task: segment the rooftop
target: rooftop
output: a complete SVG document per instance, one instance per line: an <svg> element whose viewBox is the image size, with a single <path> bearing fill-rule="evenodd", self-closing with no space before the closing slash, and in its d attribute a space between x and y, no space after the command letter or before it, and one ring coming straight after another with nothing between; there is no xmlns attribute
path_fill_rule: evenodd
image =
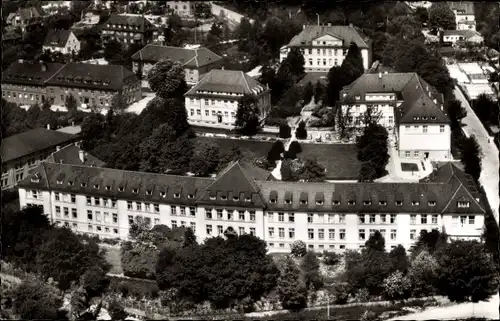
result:
<svg viewBox="0 0 500 321"><path fill-rule="evenodd" d="M209 72L194 86L184 95L195 95L198 91L219 92L242 94L257 94L265 90L265 87L252 77L247 75L243 71L214 69Z"/></svg>
<svg viewBox="0 0 500 321"><path fill-rule="evenodd" d="M20 8L14 13L10 13L7 18L8 23L9 22L13 19L18 15L19 15L22 20L26 20L31 19L38 18L42 17L38 10L34 7L30 7L28 8Z"/></svg>
<svg viewBox="0 0 500 321"><path fill-rule="evenodd" d="M89 166L101 167L105 166L105 162L102 161L96 157L84 151L77 146L73 143L61 148L55 152L50 155L46 160L48 162L55 163L76 165Z"/></svg>
<svg viewBox="0 0 500 321"><path fill-rule="evenodd" d="M155 63L162 59L167 58L173 61L178 61L186 67L197 68L222 60L222 57L214 53L205 47L201 47L196 49L190 49L168 46L164 46L149 44L139 51L132 55L132 59L138 61L154 62Z"/></svg>
<svg viewBox="0 0 500 321"><path fill-rule="evenodd" d="M3 72L2 77L2 83L8 83L41 85L58 71L64 66L64 64L58 63L42 63L20 62L19 61L13 63Z"/></svg>
<svg viewBox="0 0 500 321"><path fill-rule="evenodd" d="M113 27L112 25L119 25L124 26L122 25L130 26L139 27L139 32L143 32L147 30L157 29L149 20L144 17L140 15L134 16L130 15L112 14L103 26L102 28L108 30L118 30L122 31L126 28Z"/></svg>
<svg viewBox="0 0 500 321"><path fill-rule="evenodd" d="M343 26L313 25L306 25L302 31L297 35L293 37L288 46L307 46L311 45L313 40L319 37L326 35L330 35L343 41L343 46L347 48L350 44L352 42L356 43L359 48L368 48L367 38L358 31L355 27L351 26Z"/></svg>
<svg viewBox="0 0 500 321"><path fill-rule="evenodd" d="M71 31L69 30L56 30L50 29L45 39L43 44L44 46L59 47L64 47L66 44L68 40L71 33Z"/></svg>
<svg viewBox="0 0 500 321"><path fill-rule="evenodd" d="M65 127L64 127L57 129L57 131L70 134L76 135L80 133L81 131L81 126L67 126Z"/></svg>
<svg viewBox="0 0 500 321"><path fill-rule="evenodd" d="M469 1L449 1L451 2L447 2L449 7L453 10L457 10L459 13L470 15L474 15L475 13L474 3Z"/></svg>
<svg viewBox="0 0 500 321"><path fill-rule="evenodd" d="M50 130L43 128L35 128L19 134L4 138L0 147L0 152L2 159L2 164L19 158L25 156L59 145L67 144L76 140L77 136L65 133Z"/></svg>
<svg viewBox="0 0 500 321"><path fill-rule="evenodd" d="M482 37L480 33L476 31L472 30L444 30L443 32L443 36L452 36L456 35L465 37L467 39L476 36Z"/></svg>

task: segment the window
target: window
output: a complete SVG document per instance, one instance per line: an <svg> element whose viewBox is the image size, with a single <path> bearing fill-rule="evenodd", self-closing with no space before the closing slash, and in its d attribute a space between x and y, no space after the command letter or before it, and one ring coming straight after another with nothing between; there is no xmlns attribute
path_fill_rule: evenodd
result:
<svg viewBox="0 0 500 321"><path fill-rule="evenodd" d="M288 217L289 222L294 222L294 213L290 213L289 212Z"/></svg>
<svg viewBox="0 0 500 321"><path fill-rule="evenodd" d="M268 229L269 237L272 238L274 237L274 229L273 227L269 227Z"/></svg>
<svg viewBox="0 0 500 321"><path fill-rule="evenodd" d="M290 239L294 239L295 235L295 231L294 228L289 228L289 237Z"/></svg>
<svg viewBox="0 0 500 321"><path fill-rule="evenodd" d="M280 212L279 214L278 212L278 221L280 222L284 222L284 213Z"/></svg>
<svg viewBox="0 0 500 321"><path fill-rule="evenodd" d="M154 207L154 211L155 213L159 213L159 204L154 204L153 207Z"/></svg>
<svg viewBox="0 0 500 321"><path fill-rule="evenodd" d="M340 205L340 201L338 200L334 200L333 203L333 205Z"/></svg>
<svg viewBox="0 0 500 321"><path fill-rule="evenodd" d="M70 197L71 199L71 203L76 203L76 195L75 194L71 194Z"/></svg>
<svg viewBox="0 0 500 321"><path fill-rule="evenodd" d="M313 223L313 214L308 214L307 218L307 222L309 223Z"/></svg>
<svg viewBox="0 0 500 321"><path fill-rule="evenodd" d="M60 201L60 193L56 192L55 195L55 199L56 201Z"/></svg>
<svg viewBox="0 0 500 321"><path fill-rule="evenodd" d="M467 216L460 216L460 222L462 228L467 222Z"/></svg>
<svg viewBox="0 0 500 321"><path fill-rule="evenodd" d="M318 238L321 240L325 239L324 238L324 229L318 229Z"/></svg>
<svg viewBox="0 0 500 321"><path fill-rule="evenodd" d="M365 224L365 215L363 214L358 214L358 224Z"/></svg>
<svg viewBox="0 0 500 321"><path fill-rule="evenodd" d="M206 233L207 235L211 235L212 233L212 225L206 225Z"/></svg>
<svg viewBox="0 0 500 321"><path fill-rule="evenodd" d="M283 228L279 228L279 238L284 238L285 236L285 229Z"/></svg>
<svg viewBox="0 0 500 321"><path fill-rule="evenodd" d="M403 201L397 200L395 201L397 202L395 202L397 206L402 206L403 205Z"/></svg>
<svg viewBox="0 0 500 321"><path fill-rule="evenodd" d="M397 234L397 230L393 229L392 228L390 236L391 240L396 240Z"/></svg>
<svg viewBox="0 0 500 321"><path fill-rule="evenodd" d="M432 219L432 224L437 224L438 222L438 215L432 215L431 221Z"/></svg>
<svg viewBox="0 0 500 321"><path fill-rule="evenodd" d="M458 208L469 208L470 206L470 202L464 201L459 201L457 202Z"/></svg>
<svg viewBox="0 0 500 321"><path fill-rule="evenodd" d="M101 220L101 216L99 211L96 211L95 214L96 221L100 222Z"/></svg>
<svg viewBox="0 0 500 321"><path fill-rule="evenodd" d="M151 206L150 208L150 203L144 203L145 210L146 212L150 212Z"/></svg>
<svg viewBox="0 0 500 321"><path fill-rule="evenodd" d="M314 229L308 229L308 238L311 239L309 240L314 239Z"/></svg>
<svg viewBox="0 0 500 321"><path fill-rule="evenodd" d="M239 220L244 221L245 219L245 212L240 210L241 211L238 211L239 216Z"/></svg>
<svg viewBox="0 0 500 321"><path fill-rule="evenodd" d="M228 220L232 220L232 212L228 211L227 212L227 218Z"/></svg>
<svg viewBox="0 0 500 321"><path fill-rule="evenodd" d="M134 219L132 215L128 215L128 221L129 225L132 225L134 223Z"/></svg>
<svg viewBox="0 0 500 321"><path fill-rule="evenodd" d="M335 238L335 229L329 229L329 238L330 240L334 240Z"/></svg>
<svg viewBox="0 0 500 321"><path fill-rule="evenodd" d="M355 205L355 200L349 200L348 203L348 205Z"/></svg>
<svg viewBox="0 0 500 321"><path fill-rule="evenodd" d="M250 211L250 221L255 221L255 211Z"/></svg>
<svg viewBox="0 0 500 321"><path fill-rule="evenodd" d="M427 215L421 215L421 224L428 224L427 217Z"/></svg>
<svg viewBox="0 0 500 321"><path fill-rule="evenodd" d="M369 220L370 224L375 224L376 222L376 215L374 214L370 214L370 216Z"/></svg>
<svg viewBox="0 0 500 321"><path fill-rule="evenodd" d="M359 238L359 240L365 240L366 236L365 231L364 229L360 229L358 232Z"/></svg>
<svg viewBox="0 0 500 321"><path fill-rule="evenodd" d="M268 213L268 220L269 222L273 222L274 220L274 213Z"/></svg>
<svg viewBox="0 0 500 321"><path fill-rule="evenodd" d="M93 232L93 226L89 224L88 226L88 230L89 232Z"/></svg>
<svg viewBox="0 0 500 321"><path fill-rule="evenodd" d="M171 222L171 226L172 228L177 227L177 221L176 220L172 220Z"/></svg>
<svg viewBox="0 0 500 321"><path fill-rule="evenodd" d="M427 203L429 204L427 205L432 207L436 205L436 202L434 201L430 201Z"/></svg>
<svg viewBox="0 0 500 321"><path fill-rule="evenodd" d="M468 224L471 225L475 225L475 216L468 216Z"/></svg>
<svg viewBox="0 0 500 321"><path fill-rule="evenodd" d="M219 219L223 219L223 211L224 210L220 209L215 210L217 211L217 218Z"/></svg>
<svg viewBox="0 0 500 321"><path fill-rule="evenodd" d="M91 210L88 210L87 213L88 220L93 220L93 214Z"/></svg>
<svg viewBox="0 0 500 321"><path fill-rule="evenodd" d="M335 224L335 215L333 214L328 214L328 223L333 224Z"/></svg>
<svg viewBox="0 0 500 321"><path fill-rule="evenodd" d="M445 126L444 125L440 125L440 133L444 133L445 131Z"/></svg>
<svg viewBox="0 0 500 321"><path fill-rule="evenodd" d="M180 214L181 216L185 216L186 215L185 208L186 207L180 207Z"/></svg>
<svg viewBox="0 0 500 321"><path fill-rule="evenodd" d="M239 227L239 235L241 235L245 234L245 228L243 227Z"/></svg>
<svg viewBox="0 0 500 321"><path fill-rule="evenodd" d="M339 224L344 224L345 222L345 214L340 214L339 217Z"/></svg>
<svg viewBox="0 0 500 321"><path fill-rule="evenodd" d="M416 230L410 230L410 240L414 240L416 236Z"/></svg>
<svg viewBox="0 0 500 321"><path fill-rule="evenodd" d="M339 232L339 238L340 240L344 240L345 238L345 229L340 229Z"/></svg>
<svg viewBox="0 0 500 321"><path fill-rule="evenodd" d="M250 227L250 235L255 236L256 234L256 229L252 227L251 229Z"/></svg>
<svg viewBox="0 0 500 321"><path fill-rule="evenodd" d="M61 212L61 208L60 206L56 206L55 208L56 212L56 216L59 217L60 217Z"/></svg>
<svg viewBox="0 0 500 321"><path fill-rule="evenodd" d="M113 223L116 224L118 223L118 214L114 213L112 215L113 219Z"/></svg>
<svg viewBox="0 0 500 321"><path fill-rule="evenodd" d="M132 202L131 201L127 201L127 206L128 210L132 210L133 209L132 204Z"/></svg>
<svg viewBox="0 0 500 321"><path fill-rule="evenodd" d="M415 225L416 223L416 215L410 215L410 224Z"/></svg>
<svg viewBox="0 0 500 321"><path fill-rule="evenodd" d="M318 214L318 218L317 223L324 223L324 214Z"/></svg>
<svg viewBox="0 0 500 321"><path fill-rule="evenodd" d="M419 205L419 201L412 201L412 206L418 206Z"/></svg>
<svg viewBox="0 0 500 321"><path fill-rule="evenodd" d="M427 133L428 131L428 125L424 125L422 126L423 132L423 133Z"/></svg>
<svg viewBox="0 0 500 321"><path fill-rule="evenodd" d="M176 212L177 208L176 206L171 206L171 215L177 215L177 210Z"/></svg>
<svg viewBox="0 0 500 321"><path fill-rule="evenodd" d="M218 232L219 236L221 234L223 234L223 226L219 225L217 227Z"/></svg>
<svg viewBox="0 0 500 321"><path fill-rule="evenodd" d="M363 202L365 206L371 205L371 201L367 200L366 202L366 200Z"/></svg>
<svg viewBox="0 0 500 321"><path fill-rule="evenodd" d="M420 153L419 151L414 151L414 157L419 157Z"/></svg>
<svg viewBox="0 0 500 321"><path fill-rule="evenodd" d="M76 219L77 217L77 209L76 208L72 208L72 218Z"/></svg>
<svg viewBox="0 0 500 321"><path fill-rule="evenodd" d="M92 204L91 197L87 196L86 198L86 202L87 206L93 205Z"/></svg>

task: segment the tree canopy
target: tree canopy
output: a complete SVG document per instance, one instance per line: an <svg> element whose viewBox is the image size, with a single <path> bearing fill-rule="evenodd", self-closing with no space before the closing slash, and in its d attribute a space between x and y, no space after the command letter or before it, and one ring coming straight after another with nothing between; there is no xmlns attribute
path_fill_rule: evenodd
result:
<svg viewBox="0 0 500 321"><path fill-rule="evenodd" d="M439 28L445 30L455 30L456 26L455 15L447 3L433 3L429 9L429 26L432 28Z"/></svg>
<svg viewBox="0 0 500 321"><path fill-rule="evenodd" d="M152 91L155 92L156 96L165 99L173 98L179 100L183 100L183 96L187 89L187 85L185 81L185 76L184 69L179 62L174 62L169 59L161 59L149 71L147 80Z"/></svg>
<svg viewBox="0 0 500 321"><path fill-rule="evenodd" d="M237 108L235 125L239 133L244 135L251 136L257 134L260 127L260 122L259 118L260 114L257 97L254 95L243 95L238 102L238 108Z"/></svg>

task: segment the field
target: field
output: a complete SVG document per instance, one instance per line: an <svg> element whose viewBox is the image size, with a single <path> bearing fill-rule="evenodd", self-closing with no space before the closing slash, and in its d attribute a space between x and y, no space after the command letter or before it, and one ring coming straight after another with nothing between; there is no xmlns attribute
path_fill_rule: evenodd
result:
<svg viewBox="0 0 500 321"><path fill-rule="evenodd" d="M113 274L122 274L123 272L122 268L121 267L121 260L120 249L119 247L101 246L106 250L106 254L105 256L106 260L110 265L111 263L111 268L109 272Z"/></svg>

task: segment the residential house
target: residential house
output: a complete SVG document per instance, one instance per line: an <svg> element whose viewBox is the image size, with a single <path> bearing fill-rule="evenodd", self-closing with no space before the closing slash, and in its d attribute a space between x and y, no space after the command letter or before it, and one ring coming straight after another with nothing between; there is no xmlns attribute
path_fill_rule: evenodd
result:
<svg viewBox="0 0 500 321"><path fill-rule="evenodd" d="M483 44L484 40L480 33L474 30L446 30L442 32L443 42L446 44L466 44L479 45Z"/></svg>
<svg viewBox="0 0 500 321"><path fill-rule="evenodd" d="M28 8L20 8L15 12L8 15L6 19L6 24L15 27L20 27L23 34L28 31L33 27L42 23L42 16L38 9L34 7L30 7Z"/></svg>
<svg viewBox="0 0 500 321"><path fill-rule="evenodd" d="M110 106L113 97L117 94L123 94L127 103L132 103L141 99L142 95L140 82L134 73L122 66L114 65L100 65L84 63L69 63L65 64L53 63L32 63L19 61L12 64L4 73L2 81L2 97L11 102L22 105L40 104L45 99L50 100L52 104L63 106L68 95L73 95L79 107L86 108L91 106L104 107Z"/></svg>
<svg viewBox="0 0 500 321"><path fill-rule="evenodd" d="M44 51L48 50L52 52L59 52L63 54L77 54L80 50L80 42L72 31L68 30L49 30L49 31L44 41L42 49Z"/></svg>
<svg viewBox="0 0 500 321"><path fill-rule="evenodd" d="M149 71L156 63L162 59L169 59L182 64L184 68L186 83L191 86L195 84L199 81L201 76L213 69L217 69L222 67L223 63L222 57L214 53L205 47L201 47L196 49L188 49L176 47L155 45L156 44L150 44L139 51L132 55L133 66L133 70L136 74L141 70L143 79L147 79Z"/></svg>
<svg viewBox="0 0 500 321"><path fill-rule="evenodd" d="M211 237L221 236L229 229L240 234L253 234L266 242L269 252L289 253L293 242L300 240L306 242L308 249L319 252L332 251L359 250L370 236L378 230L385 238L387 251L401 244L409 250L423 230L443 230L453 239L480 239L484 225L485 205L481 203L480 196L474 181L454 164L448 163L437 169L432 175L417 183L316 183L270 181L268 172L242 161L236 161L231 163L214 178L190 177L44 162L18 185L20 206L42 206L44 212L52 222L72 229L76 232L107 238L128 239L131 226L139 216L150 226L161 224L171 227L191 227L200 243Z"/></svg>
<svg viewBox="0 0 500 321"><path fill-rule="evenodd" d="M28 176L28 172L37 166L61 146L79 141L79 136L60 132L43 128L36 128L19 134L3 138L0 148L0 153L2 160L2 168L1 185L2 189L13 188L17 182Z"/></svg>
<svg viewBox="0 0 500 321"><path fill-rule="evenodd" d="M156 27L149 20L142 16L122 14L122 15L112 14L108 20L103 25L101 30L103 43L112 40L116 40L126 46L133 44L146 44L151 43L154 39L153 37L154 31L158 31Z"/></svg>
<svg viewBox="0 0 500 321"><path fill-rule="evenodd" d="M370 68L372 60L371 40L352 25L346 26L334 26L328 24L326 25L304 25L302 30L298 35L294 36L288 45L283 46L280 50L280 61L284 60L292 48L299 48L303 55L305 60L305 68L306 72L328 72L331 67L341 65L348 51L349 47L352 42L356 43L360 50L363 58L363 65L366 70Z"/></svg>
<svg viewBox="0 0 500 321"><path fill-rule="evenodd" d="M469 1L451 1L447 2L449 6L455 15L456 23L456 30L476 30L475 12L474 3Z"/></svg>
<svg viewBox="0 0 500 321"><path fill-rule="evenodd" d="M391 136L394 135L399 156L403 158L414 158L435 161L451 160L451 134L449 117L443 112L443 95L415 73L379 73L377 74L364 74L341 91L341 98L339 105L345 115L349 115L348 123L354 127L364 126L363 119L366 110L370 108L378 123L386 127Z"/></svg>
<svg viewBox="0 0 500 321"><path fill-rule="evenodd" d="M270 90L253 78L249 76L242 71L213 69L209 72L194 86L185 94L185 104L188 116L188 121L199 124L211 124L234 125L239 101L244 95L255 95L257 98L261 118L265 117L270 107Z"/></svg>
<svg viewBox="0 0 500 321"><path fill-rule="evenodd" d="M196 2L192 1L166 1L167 8L176 14L182 17L194 17Z"/></svg>

